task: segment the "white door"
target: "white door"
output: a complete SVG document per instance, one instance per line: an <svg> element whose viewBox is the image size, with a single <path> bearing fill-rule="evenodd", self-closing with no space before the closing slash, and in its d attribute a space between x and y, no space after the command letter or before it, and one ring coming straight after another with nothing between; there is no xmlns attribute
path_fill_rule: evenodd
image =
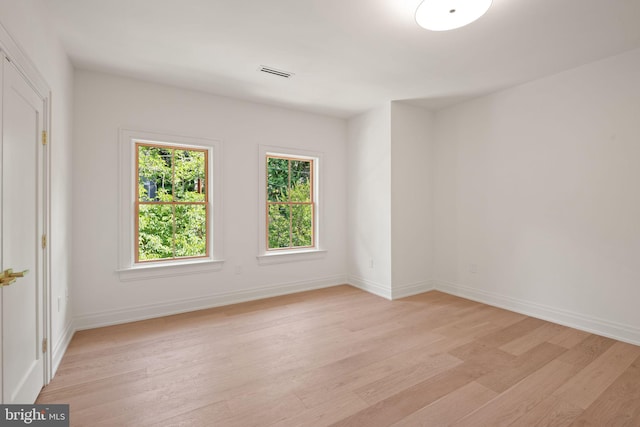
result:
<svg viewBox="0 0 640 427"><path fill-rule="evenodd" d="M44 362L42 341L43 331L43 252L41 240L43 229L43 152L42 139L44 102L8 60L2 56L2 128L1 151L2 163L0 187L2 195L1 228L2 245L0 258L5 284L9 275L7 270L12 269L14 274L26 271L23 277L17 277L15 282L1 287L2 313L2 399L4 403L33 404L44 383Z"/></svg>

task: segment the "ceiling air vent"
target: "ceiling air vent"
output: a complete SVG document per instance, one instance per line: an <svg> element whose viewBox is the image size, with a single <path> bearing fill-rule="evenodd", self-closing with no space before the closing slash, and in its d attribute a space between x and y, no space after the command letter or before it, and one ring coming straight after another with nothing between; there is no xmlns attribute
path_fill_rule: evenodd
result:
<svg viewBox="0 0 640 427"><path fill-rule="evenodd" d="M295 74L292 73L276 69L269 67L263 66L262 65L258 71L285 78L289 78Z"/></svg>

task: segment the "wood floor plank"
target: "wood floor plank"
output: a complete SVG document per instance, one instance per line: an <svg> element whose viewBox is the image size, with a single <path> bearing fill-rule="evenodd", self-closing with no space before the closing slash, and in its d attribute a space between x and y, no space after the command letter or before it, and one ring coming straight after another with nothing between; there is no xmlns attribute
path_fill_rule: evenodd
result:
<svg viewBox="0 0 640 427"><path fill-rule="evenodd" d="M400 392L407 388L454 367L462 363L462 361L448 354L441 354L430 358L425 361L394 372L381 379L372 382L362 387L355 390L355 392L361 399L370 404L377 402Z"/></svg>
<svg viewBox="0 0 640 427"><path fill-rule="evenodd" d="M390 302L347 285L331 288L79 332L74 336L53 381L42 390L37 403L70 403L71 426L289 426L352 426L475 425L551 426L578 425L640 425L640 348L435 291Z"/></svg>
<svg viewBox="0 0 640 427"><path fill-rule="evenodd" d="M609 349L579 372L575 377L570 380L555 392L555 395L572 404L583 409L587 409L600 395L609 386L640 356L640 347L621 342L616 342Z"/></svg>
<svg viewBox="0 0 640 427"><path fill-rule="evenodd" d="M632 427L640 425L640 357L635 362L616 379L611 386L606 389L573 423L574 426L625 426Z"/></svg>
<svg viewBox="0 0 640 427"><path fill-rule="evenodd" d="M309 407L313 407L328 400L334 396L351 394L354 390L367 384L385 377L392 373L423 361L434 353L439 353L446 348L446 342L441 341L441 337L425 331L424 335L417 335L409 338L397 337L390 338L374 351L363 352L355 360L343 359L337 362L314 369L294 380L299 385L295 392L305 403Z"/></svg>
<svg viewBox="0 0 640 427"><path fill-rule="evenodd" d="M486 360L492 363L497 363L501 366L510 366L512 362L516 357L490 345L489 345L477 340L473 340L460 346L454 348L449 351L450 354L462 360L469 361L473 360L477 362L482 360Z"/></svg>
<svg viewBox="0 0 640 427"><path fill-rule="evenodd" d="M583 413L583 410L554 396L547 398L540 403L521 417L514 421L510 426L519 427L566 427L571 425L577 417Z"/></svg>
<svg viewBox="0 0 640 427"><path fill-rule="evenodd" d="M538 345L547 342L568 328L562 326L550 323L546 323L541 326L526 334L500 347L500 349L517 356L521 355L532 349Z"/></svg>
<svg viewBox="0 0 640 427"><path fill-rule="evenodd" d="M548 340L549 343L562 346L568 349L570 349L577 345L583 341L592 334L590 333L567 327L566 326L565 330L554 337Z"/></svg>
<svg viewBox="0 0 640 427"><path fill-rule="evenodd" d="M481 384L499 393L503 392L521 380L556 358L567 350L562 347L544 342L512 360L501 369L496 370L481 377L477 381Z"/></svg>
<svg viewBox="0 0 640 427"><path fill-rule="evenodd" d="M326 426L345 418L367 407L369 405L353 393L332 398L321 404L293 416L288 416L269 426L272 427L298 427L302 426L309 427L317 427Z"/></svg>
<svg viewBox="0 0 640 427"><path fill-rule="evenodd" d="M479 340L488 345L496 347L499 347L521 337L526 334L545 324L545 322L539 319L527 317L507 327L503 328L479 338Z"/></svg>
<svg viewBox="0 0 640 427"><path fill-rule="evenodd" d="M436 333L452 338L456 338L466 336L472 336L475 338L482 336L486 336L491 333L505 328L522 320L525 316L515 315L493 307L485 306L477 307L473 306L467 308L463 314L441 326L433 330Z"/></svg>
<svg viewBox="0 0 640 427"><path fill-rule="evenodd" d="M53 389L48 387L41 392L36 403L44 402L53 403L64 403L71 400L78 402L89 398L91 403L95 398L92 394L99 392L102 400L114 400L122 397L122 393L117 391L111 394L106 391L119 388L134 388L144 380L149 378L146 369L139 369L134 371L126 372L102 379L89 380L79 384L74 384L70 386Z"/></svg>
<svg viewBox="0 0 640 427"><path fill-rule="evenodd" d="M334 424L334 426L387 426L399 421L422 408L466 385L495 368L472 362L466 362L445 372L406 389Z"/></svg>
<svg viewBox="0 0 640 427"><path fill-rule="evenodd" d="M154 390L104 404L97 402L93 406L82 409L75 409L70 417L74 425L83 426L94 426L139 425L150 424L151 422L173 417L185 412L191 411L210 403L216 403L216 401L203 401L196 398L196 391L205 393L205 389L199 388L190 393L188 388Z"/></svg>
<svg viewBox="0 0 640 427"><path fill-rule="evenodd" d="M285 420L290 417L294 417L300 414L303 414L306 409L301 400L294 394L288 394L279 398L257 404L250 410L237 413L230 418L222 420L219 424L228 427L256 427L267 426Z"/></svg>
<svg viewBox="0 0 640 427"><path fill-rule="evenodd" d="M616 341L612 339L595 335L589 335L588 337L562 355L559 359L564 362L572 364L577 367L582 368L586 366L599 357L613 345Z"/></svg>
<svg viewBox="0 0 640 427"><path fill-rule="evenodd" d="M557 360L553 360L521 381L506 392L502 393L477 410L451 425L459 427L467 426L472 427L481 426L492 427L509 425L534 408L569 378L575 374L576 370L573 366Z"/></svg>
<svg viewBox="0 0 640 427"><path fill-rule="evenodd" d="M163 427L191 427L213 425L224 422L223 420L231 418L231 415L226 404L223 400L222 402L218 402L186 412L181 413L173 417L162 420L154 420L148 424L153 425L161 422ZM141 420L141 425L144 425L145 420Z"/></svg>
<svg viewBox="0 0 640 427"><path fill-rule="evenodd" d="M446 395L440 399L428 405L393 424L393 427L408 427L421 426L428 427L442 425L449 425L470 413L483 405L495 397L498 394L474 381Z"/></svg>

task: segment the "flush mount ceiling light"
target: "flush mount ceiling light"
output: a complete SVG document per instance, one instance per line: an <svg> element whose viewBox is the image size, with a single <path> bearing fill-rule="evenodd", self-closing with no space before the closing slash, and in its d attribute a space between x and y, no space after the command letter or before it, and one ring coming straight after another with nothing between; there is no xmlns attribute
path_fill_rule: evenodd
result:
<svg viewBox="0 0 640 427"><path fill-rule="evenodd" d="M492 0L424 0L417 8L415 16L416 22L423 28L434 31L444 31L459 28L469 24L484 15L492 4Z"/></svg>

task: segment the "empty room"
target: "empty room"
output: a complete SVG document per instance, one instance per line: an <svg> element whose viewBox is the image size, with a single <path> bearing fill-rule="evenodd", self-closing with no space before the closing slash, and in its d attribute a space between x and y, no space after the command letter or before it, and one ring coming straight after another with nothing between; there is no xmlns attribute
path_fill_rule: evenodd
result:
<svg viewBox="0 0 640 427"><path fill-rule="evenodd" d="M237 2L218 0L0 0L0 163L0 310L0 425L145 426L640 426L640 0L282 0Z"/></svg>

